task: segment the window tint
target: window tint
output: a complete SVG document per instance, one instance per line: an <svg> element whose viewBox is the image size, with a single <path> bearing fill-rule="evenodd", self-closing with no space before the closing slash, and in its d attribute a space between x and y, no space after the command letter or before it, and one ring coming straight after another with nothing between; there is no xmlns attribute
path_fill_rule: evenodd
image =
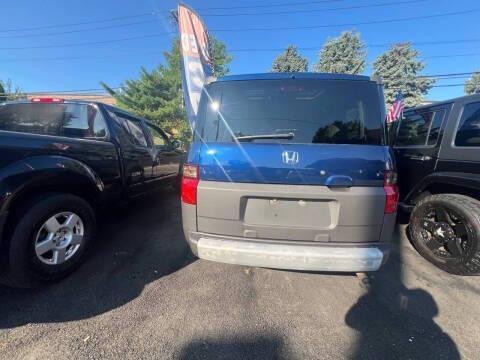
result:
<svg viewBox="0 0 480 360"><path fill-rule="evenodd" d="M69 137L91 139L104 138L106 135L106 126L102 116L95 106L84 104L33 104L23 103L21 104L9 104L0 106L0 130L37 134L63 136Z"/></svg>
<svg viewBox="0 0 480 360"><path fill-rule="evenodd" d="M432 123L429 133L428 139L428 143L427 144L432 146L437 144L437 141L439 136L440 130L443 120L445 113L445 111L441 110L442 111L437 111L434 113L434 117Z"/></svg>
<svg viewBox="0 0 480 360"><path fill-rule="evenodd" d="M434 112L428 112L418 113L414 112L405 114L401 121L396 141L396 145L403 146L410 145L426 145L428 133L434 116Z"/></svg>
<svg viewBox="0 0 480 360"><path fill-rule="evenodd" d="M124 127L126 127L127 131L130 133L132 142L137 145L145 147L148 147L148 144L140 122L140 121L130 117L118 112L115 112L115 116L119 119Z"/></svg>
<svg viewBox="0 0 480 360"><path fill-rule="evenodd" d="M458 131L455 140L455 146L471 146L480 147L480 102L477 103L472 103L465 106L463 112L458 128Z"/></svg>
<svg viewBox="0 0 480 360"><path fill-rule="evenodd" d="M287 80L262 80L221 82L210 85L204 93L202 99L197 137L201 136L206 141L233 142L235 137L257 135L294 134L292 139L257 139L256 142L326 143L351 144L383 144L383 122L381 116L381 107L377 85L373 82L361 81L300 79L289 79Z"/></svg>
<svg viewBox="0 0 480 360"><path fill-rule="evenodd" d="M167 141L163 135L154 127L149 124L147 124L148 127L152 135L153 142L155 146L162 147L166 146L168 144Z"/></svg>

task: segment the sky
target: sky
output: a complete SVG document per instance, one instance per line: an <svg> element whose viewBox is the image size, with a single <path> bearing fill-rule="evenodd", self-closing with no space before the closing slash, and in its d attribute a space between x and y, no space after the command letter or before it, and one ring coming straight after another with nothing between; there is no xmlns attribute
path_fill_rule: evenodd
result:
<svg viewBox="0 0 480 360"><path fill-rule="evenodd" d="M267 0L186 0L185 3L198 10L210 32L225 43L233 58L230 68L232 74L252 73L269 71L274 58L289 44L308 49L299 51L309 59L310 67L315 63L320 48L329 37L334 37L347 30L358 30L367 46L367 61L371 62L392 43L411 41L426 63L423 75L480 71L480 3L476 0ZM170 49L177 30L168 17L168 11L175 8L179 2L171 0L49 0L37 1L17 0L2 2L0 9L0 80L10 79L25 92L100 89L100 80L115 88L125 80L138 78L140 67L152 69L165 61L161 53ZM425 97L429 100L441 100L463 95L463 86L433 88ZM435 85L464 84L465 77L438 81ZM382 20L415 18L407 21L382 22ZM371 75L371 66L367 66L364 74ZM446 16L432 16L450 13L458 13ZM377 22L373 24L360 24L366 22Z"/></svg>

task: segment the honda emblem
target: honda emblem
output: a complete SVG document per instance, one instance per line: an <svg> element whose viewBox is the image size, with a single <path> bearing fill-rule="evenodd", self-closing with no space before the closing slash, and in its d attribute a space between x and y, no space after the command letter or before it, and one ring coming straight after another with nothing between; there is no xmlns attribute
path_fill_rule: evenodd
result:
<svg viewBox="0 0 480 360"><path fill-rule="evenodd" d="M283 163L290 165L293 165L298 164L299 160L299 156L298 152L292 151L284 151L282 154L282 159Z"/></svg>

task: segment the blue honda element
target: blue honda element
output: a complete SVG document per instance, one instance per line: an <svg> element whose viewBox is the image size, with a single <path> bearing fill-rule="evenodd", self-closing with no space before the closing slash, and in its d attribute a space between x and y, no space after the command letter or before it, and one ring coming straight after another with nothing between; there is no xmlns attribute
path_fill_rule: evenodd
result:
<svg viewBox="0 0 480 360"><path fill-rule="evenodd" d="M183 170L182 187L182 211L185 236L194 254L203 259L226 263L285 269L358 272L378 270L386 260L395 222L398 194L394 161L386 140L385 111L382 84L368 77L348 75L309 73L270 73L220 78L204 87L192 144Z"/></svg>

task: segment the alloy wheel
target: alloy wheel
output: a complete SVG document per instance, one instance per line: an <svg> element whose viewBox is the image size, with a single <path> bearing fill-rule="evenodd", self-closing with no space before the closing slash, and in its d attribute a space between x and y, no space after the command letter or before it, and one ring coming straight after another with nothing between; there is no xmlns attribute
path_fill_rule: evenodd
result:
<svg viewBox="0 0 480 360"><path fill-rule="evenodd" d="M420 233L425 245L436 257L443 258L461 258L470 247L472 240L472 235L470 227L467 220L458 215L455 211L443 206L427 207L421 222L421 229Z"/></svg>
<svg viewBox="0 0 480 360"><path fill-rule="evenodd" d="M49 218L40 228L37 234L35 242L35 252L38 259L43 263L50 265L58 265L65 262L75 255L82 245L84 237L85 228L82 219L76 214L72 212L61 212Z"/></svg>

